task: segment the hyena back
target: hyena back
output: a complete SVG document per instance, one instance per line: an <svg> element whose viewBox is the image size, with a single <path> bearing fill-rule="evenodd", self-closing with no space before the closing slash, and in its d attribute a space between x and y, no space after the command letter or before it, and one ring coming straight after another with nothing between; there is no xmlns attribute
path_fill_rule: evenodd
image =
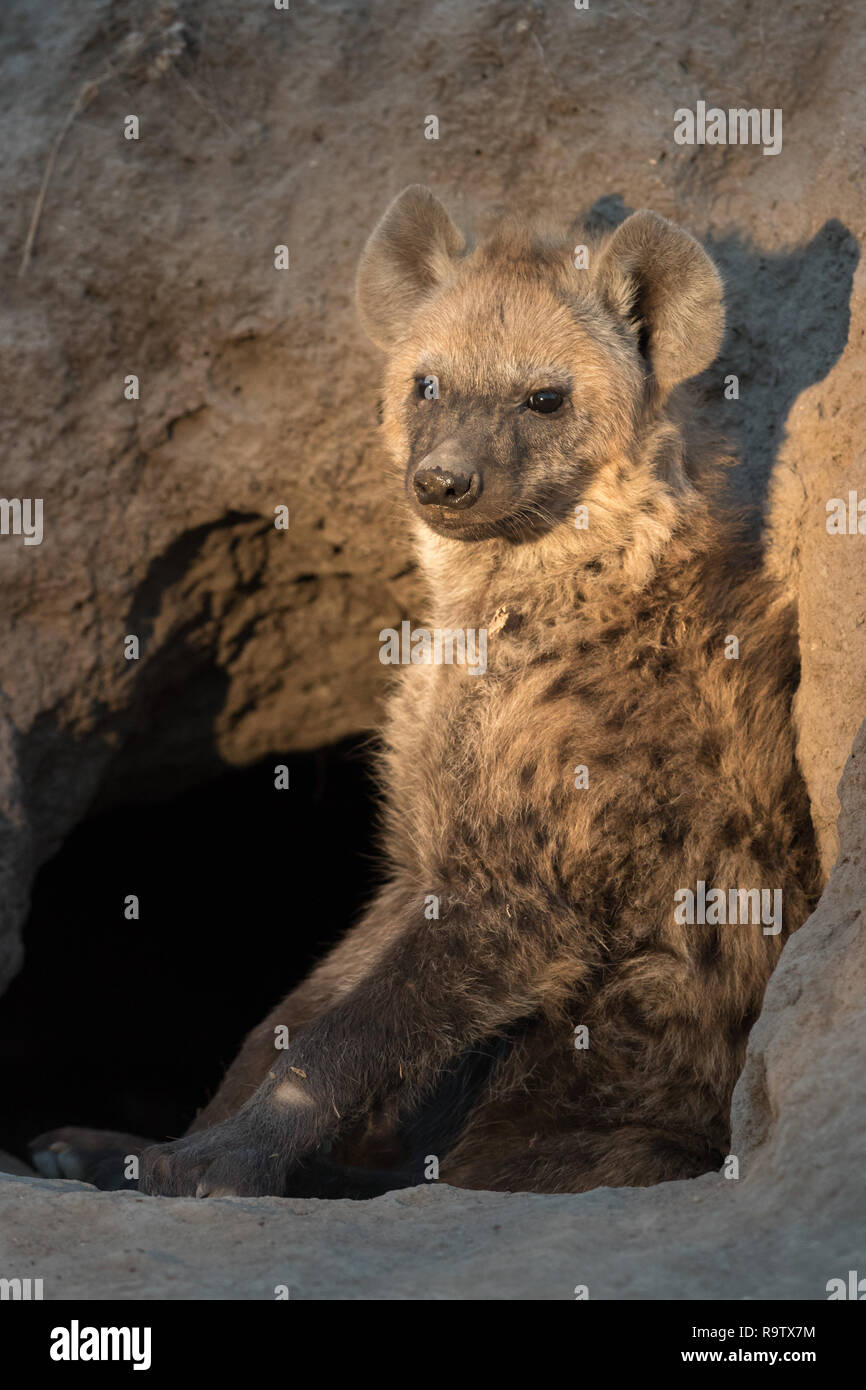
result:
<svg viewBox="0 0 866 1390"><path fill-rule="evenodd" d="M219 1092L183 1140L144 1152L142 1190L169 1193L333 1191L356 1195L420 1179L434 1156L442 1179L460 1186L547 1192L652 1183L718 1169L728 1149L730 1099L765 986L785 939L807 916L819 885L808 805L795 757L790 707L798 673L794 614L763 571L760 552L716 499L724 455L704 431L687 383L715 359L723 330L722 286L709 258L691 237L653 213L636 213L592 250L589 269L576 269L569 246L509 224L470 249L432 193L413 186L393 203L366 245L358 277L358 309L370 337L388 353L383 428L397 496L407 508L429 590L428 628L487 632L487 670L425 662L405 667L389 707L381 757L389 879L364 920L249 1038ZM782 890L782 923L682 922L675 895L696 886ZM275 1025L290 1028L288 1051L274 1052Z"/></svg>

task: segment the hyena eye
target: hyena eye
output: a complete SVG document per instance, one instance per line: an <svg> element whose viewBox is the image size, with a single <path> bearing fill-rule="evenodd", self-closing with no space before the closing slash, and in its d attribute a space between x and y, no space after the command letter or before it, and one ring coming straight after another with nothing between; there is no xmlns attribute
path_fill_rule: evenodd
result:
<svg viewBox="0 0 866 1390"><path fill-rule="evenodd" d="M538 413L551 413L557 410L563 403L563 398L561 394L553 389L546 388L531 393L526 402L528 408Z"/></svg>
<svg viewBox="0 0 866 1390"><path fill-rule="evenodd" d="M416 377L416 388L419 399L431 400L438 399L439 393L439 387L438 378L433 375Z"/></svg>

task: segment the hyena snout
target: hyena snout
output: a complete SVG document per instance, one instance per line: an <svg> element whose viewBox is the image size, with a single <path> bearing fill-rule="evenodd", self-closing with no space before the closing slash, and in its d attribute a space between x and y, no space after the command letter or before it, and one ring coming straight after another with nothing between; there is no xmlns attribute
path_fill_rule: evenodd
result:
<svg viewBox="0 0 866 1390"><path fill-rule="evenodd" d="M466 467L454 466L444 467L430 460L422 463L413 476L413 486L416 499L420 505L444 507L454 510L465 510L475 505L481 493L482 481L480 471Z"/></svg>

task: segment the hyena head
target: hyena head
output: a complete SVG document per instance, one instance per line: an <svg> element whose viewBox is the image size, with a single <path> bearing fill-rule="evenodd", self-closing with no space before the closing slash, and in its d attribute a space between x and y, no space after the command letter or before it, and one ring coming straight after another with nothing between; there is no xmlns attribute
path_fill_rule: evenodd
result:
<svg viewBox="0 0 866 1390"><path fill-rule="evenodd" d="M440 536L471 542L496 537L509 542L529 541L561 523L588 497L610 499L632 487L644 497L649 473L668 494L687 486L679 444L672 448L669 402L674 388L709 365L717 354L723 330L722 287L712 262L691 236L653 212L636 212L590 253L590 268L579 268L572 244L536 236L510 222L471 251L440 202L423 186L410 186L391 204L365 246L358 275L357 296L361 321L372 340L388 352L384 420L388 448L404 474L405 493L416 516Z"/></svg>

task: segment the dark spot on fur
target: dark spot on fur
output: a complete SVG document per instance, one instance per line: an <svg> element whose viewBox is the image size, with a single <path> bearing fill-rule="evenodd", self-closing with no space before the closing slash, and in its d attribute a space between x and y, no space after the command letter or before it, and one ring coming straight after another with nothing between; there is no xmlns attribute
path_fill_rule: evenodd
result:
<svg viewBox="0 0 866 1390"><path fill-rule="evenodd" d="M600 750L598 749L593 752L592 763L593 771L599 768L606 768L617 764L619 760L616 753L612 750Z"/></svg>
<svg viewBox="0 0 866 1390"><path fill-rule="evenodd" d="M603 689L598 680L586 678L574 678L571 688L571 693L574 698L589 702L599 699L603 694Z"/></svg>
<svg viewBox="0 0 866 1390"><path fill-rule="evenodd" d="M769 835L759 834L751 837L748 841L748 851L758 862L763 863L771 862L778 857L779 851L778 847L772 844ZM747 828L744 833L748 833Z"/></svg>
<svg viewBox="0 0 866 1390"><path fill-rule="evenodd" d="M722 845L728 848L740 845L747 834L749 829L748 823L740 813L735 812L728 816L720 828L719 836Z"/></svg>
<svg viewBox="0 0 866 1390"><path fill-rule="evenodd" d="M645 1038L647 1031L647 1024L645 1016L634 997L622 999L619 1012L624 1042L630 1032L633 1041Z"/></svg>
<svg viewBox="0 0 866 1390"><path fill-rule="evenodd" d="M721 944L719 928L714 925L704 925L695 929L700 933L696 942L696 954L697 962L700 968L707 971L715 970L718 966L721 955Z"/></svg>
<svg viewBox="0 0 866 1390"><path fill-rule="evenodd" d="M558 650L547 650L536 654L531 659L531 667L535 667L548 664L553 661L561 661L561 652Z"/></svg>
<svg viewBox="0 0 866 1390"><path fill-rule="evenodd" d="M569 672L563 672L558 675L544 691L541 696L542 702L547 702L568 696L572 692L571 677Z"/></svg>
<svg viewBox="0 0 866 1390"><path fill-rule="evenodd" d="M517 861L512 861L512 871L515 883L521 887L528 887L534 880L534 871L529 867L524 864Z"/></svg>
<svg viewBox="0 0 866 1390"><path fill-rule="evenodd" d="M708 731L702 738L698 746L698 755L701 761L713 768L717 767L721 759L722 746L720 736L714 731Z"/></svg>

